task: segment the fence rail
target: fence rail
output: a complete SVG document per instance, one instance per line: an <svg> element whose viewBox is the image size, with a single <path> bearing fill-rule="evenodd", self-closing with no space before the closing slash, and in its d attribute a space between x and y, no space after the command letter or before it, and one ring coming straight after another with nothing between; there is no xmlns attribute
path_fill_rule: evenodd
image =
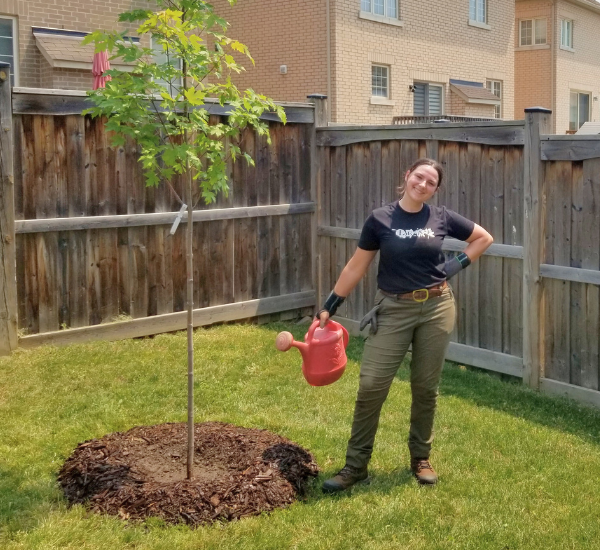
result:
<svg viewBox="0 0 600 550"><path fill-rule="evenodd" d="M257 160L254 168L240 162L230 165L231 194L211 206L197 206L193 218L195 237L195 325L251 318L290 318L309 313L323 300L354 251L364 221L373 209L394 199L405 169L418 157L434 157L445 167L446 179L434 200L488 228L496 240L483 257L451 281L457 300L458 321L447 356L452 360L523 378L531 386L600 406L600 139L595 136L549 136L550 113L537 109L527 111L525 121L484 121L382 126L326 126L323 100L315 99L315 106L288 105L288 125L269 120L273 145L247 131L241 144ZM185 260L181 228L171 237L169 228L179 214L182 182L176 179L172 187L146 188L137 163L137 148L133 144L111 149L102 122L80 116L85 96L17 89L12 97L5 83L0 84L0 125L14 130L2 133L2 192L0 196L0 236L5 294L0 297L0 352L6 353L15 347L141 336L184 328ZM375 264L338 312L340 320L356 333L360 319L370 307L377 287ZM463 249L465 244L448 238L443 247L450 255Z"/></svg>

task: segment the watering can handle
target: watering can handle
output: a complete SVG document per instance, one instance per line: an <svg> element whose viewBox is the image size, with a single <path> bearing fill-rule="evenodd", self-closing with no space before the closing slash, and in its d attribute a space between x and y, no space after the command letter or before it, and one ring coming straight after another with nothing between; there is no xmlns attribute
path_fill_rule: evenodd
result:
<svg viewBox="0 0 600 550"><path fill-rule="evenodd" d="M348 345L349 341L349 334L346 328L342 325L339 326L341 327L343 334L344 347L345 349Z"/></svg>
<svg viewBox="0 0 600 550"><path fill-rule="evenodd" d="M319 327L320 323L320 319L316 319L311 325L307 334L306 339L307 343L311 341L312 341L314 334L315 330Z"/></svg>

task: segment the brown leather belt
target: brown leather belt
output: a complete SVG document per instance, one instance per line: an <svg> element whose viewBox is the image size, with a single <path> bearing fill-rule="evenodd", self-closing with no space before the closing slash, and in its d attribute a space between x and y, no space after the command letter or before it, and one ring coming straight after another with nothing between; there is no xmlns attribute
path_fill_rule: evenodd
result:
<svg viewBox="0 0 600 550"><path fill-rule="evenodd" d="M400 294L395 294L379 289L382 294L393 299L412 300L418 302L424 302L430 298L441 296L444 290L448 286L446 281L445 281L439 285L434 286L427 289L418 289L408 293Z"/></svg>

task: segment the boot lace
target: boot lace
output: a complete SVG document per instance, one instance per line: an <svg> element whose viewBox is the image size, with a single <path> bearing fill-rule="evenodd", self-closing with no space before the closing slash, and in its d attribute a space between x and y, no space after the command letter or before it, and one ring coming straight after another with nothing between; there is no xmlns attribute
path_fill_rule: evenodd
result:
<svg viewBox="0 0 600 550"><path fill-rule="evenodd" d="M433 469L428 459L419 459L415 460L415 465L417 472L419 472L425 469L433 470L431 469Z"/></svg>
<svg viewBox="0 0 600 550"><path fill-rule="evenodd" d="M359 470L351 466L346 465L336 474L343 478L346 478L351 477L357 474Z"/></svg>

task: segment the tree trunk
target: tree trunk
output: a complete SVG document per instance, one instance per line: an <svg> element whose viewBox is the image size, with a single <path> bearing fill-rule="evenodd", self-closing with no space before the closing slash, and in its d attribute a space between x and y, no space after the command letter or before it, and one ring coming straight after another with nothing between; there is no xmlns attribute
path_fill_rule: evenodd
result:
<svg viewBox="0 0 600 550"><path fill-rule="evenodd" d="M191 173L188 166L186 173L187 201L187 211L188 215L187 224L186 244L187 250L186 258L187 286L187 333L188 355L188 443L187 466L187 479L192 479L194 474L194 358L193 335L193 286L194 282L193 275L193 195L192 180Z"/></svg>

